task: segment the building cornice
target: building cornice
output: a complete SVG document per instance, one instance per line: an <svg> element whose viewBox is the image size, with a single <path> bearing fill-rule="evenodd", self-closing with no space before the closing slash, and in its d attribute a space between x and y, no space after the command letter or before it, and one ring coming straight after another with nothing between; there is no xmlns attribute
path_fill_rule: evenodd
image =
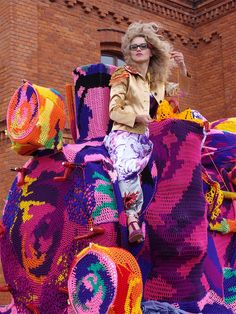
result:
<svg viewBox="0 0 236 314"><path fill-rule="evenodd" d="M191 6L183 1L174 0L170 1L163 0L159 1L155 0L118 0L119 2L126 3L131 5L156 14L170 19L175 20L189 26L195 27L216 19L236 9L236 0L209 0L194 2L192 0L192 6Z"/></svg>
<svg viewBox="0 0 236 314"><path fill-rule="evenodd" d="M207 7L207 1L203 1L196 10L195 17L195 26L198 26L206 23L210 21L214 20L231 12L236 9L236 0L227 0L223 1L212 1L211 5Z"/></svg>
<svg viewBox="0 0 236 314"><path fill-rule="evenodd" d="M152 13L155 12L159 15L163 15L172 19L175 19L183 23L193 27L201 24L214 18L220 17L221 14L224 14L235 8L236 0L227 0L223 1L215 0L194 1L186 0L162 0L157 2L156 0L116 0L119 2L134 5L145 10L150 10ZM83 9L86 14L96 13L101 18L112 17L116 24L124 23L128 25L133 22L129 17L125 15L121 16L111 11L106 11L101 8L99 4L95 6L87 1L83 0L64 0L64 2L68 7L72 8L78 4ZM180 41L182 45L192 48L197 48L202 43L208 44L214 40L221 38L221 34L216 31L209 34L203 37L195 38L188 37L181 34L175 33L168 30L163 30L162 34L172 42ZM122 34L122 30L114 28L107 28L105 29L98 29L98 31L114 32ZM193 3L195 3L196 9L193 8ZM49 0L52 2L56 2L58 0ZM174 3L176 7L173 7Z"/></svg>
<svg viewBox="0 0 236 314"><path fill-rule="evenodd" d="M202 37L196 38L185 36L181 34L172 32L172 31L164 29L160 33L163 37L167 39L171 42L175 42L177 41L181 42L182 45L185 46L192 48L197 48L201 43L206 44L219 39L222 37L220 33L216 31ZM117 33L121 34L122 35L126 32L117 29L109 28L100 28L102 29L97 29L98 32Z"/></svg>
<svg viewBox="0 0 236 314"><path fill-rule="evenodd" d="M96 5L94 5L85 0L84 1L76 0L64 0L64 2L68 8L72 8L77 5L79 5L87 15L93 12L96 12L100 18L105 18L108 16L109 16L113 19L116 24L120 24L121 22L125 22L129 25L132 21L130 21L128 17L119 15L115 12L109 10L109 11L104 10L100 5L99 3ZM51 2L57 2L57 0L48 0Z"/></svg>
<svg viewBox="0 0 236 314"><path fill-rule="evenodd" d="M220 33L216 31L202 37L196 38L188 37L181 34L175 33L168 30L163 30L162 33L162 35L170 41L174 42L179 41L180 41L183 46L186 46L192 48L197 48L201 43L206 44L210 43L215 40L219 39L222 37Z"/></svg>
<svg viewBox="0 0 236 314"><path fill-rule="evenodd" d="M210 0L200 1L160 0L116 0L119 2L134 6L134 7L142 9L163 17L168 18L189 26L193 27L201 25L225 15L236 9L236 0ZM77 5L81 6L85 13L89 13L95 10L101 18L105 18L107 15L111 15L114 20L118 25L121 21L126 20L129 25L130 22L128 17L122 16L116 14L116 12L107 12L102 9L99 4L95 5L89 3L89 1L73 0L64 0L66 5L71 8ZM49 0L52 2L56 2L56 0Z"/></svg>
<svg viewBox="0 0 236 314"><path fill-rule="evenodd" d="M141 1L137 0L117 0L120 2L125 3L150 12L153 14L174 20L190 26L194 26L195 21L193 9L190 7L185 5L181 5L177 2L173 1L167 1L145 0Z"/></svg>

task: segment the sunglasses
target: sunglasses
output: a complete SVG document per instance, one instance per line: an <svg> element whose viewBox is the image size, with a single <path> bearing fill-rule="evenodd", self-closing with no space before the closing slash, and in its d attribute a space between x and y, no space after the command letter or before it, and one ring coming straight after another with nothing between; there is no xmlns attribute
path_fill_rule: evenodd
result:
<svg viewBox="0 0 236 314"><path fill-rule="evenodd" d="M148 48L149 48L149 44L147 43L142 43L140 44L131 44L129 47L129 48L131 51L135 51L139 48L142 50L144 50Z"/></svg>

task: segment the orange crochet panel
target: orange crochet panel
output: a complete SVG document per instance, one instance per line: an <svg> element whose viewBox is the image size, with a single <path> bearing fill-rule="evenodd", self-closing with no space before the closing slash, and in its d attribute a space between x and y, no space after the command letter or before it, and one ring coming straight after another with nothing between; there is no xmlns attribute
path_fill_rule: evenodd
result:
<svg viewBox="0 0 236 314"><path fill-rule="evenodd" d="M157 110L157 115L156 121L161 121L169 118L172 119L177 119L191 121L195 122L201 125L201 126L205 126L205 120L204 120L194 117L193 110L189 108L183 111L177 112L178 110L177 106L173 108L170 103L170 102L165 99L160 103L160 104Z"/></svg>
<svg viewBox="0 0 236 314"><path fill-rule="evenodd" d="M12 142L12 148L18 153L22 155L30 155L39 148L54 149L60 149L62 146L62 130L64 129L66 116L65 117L64 103L61 95L53 89L46 88L26 82L16 90L9 103L7 115L7 127L8 133Z"/></svg>

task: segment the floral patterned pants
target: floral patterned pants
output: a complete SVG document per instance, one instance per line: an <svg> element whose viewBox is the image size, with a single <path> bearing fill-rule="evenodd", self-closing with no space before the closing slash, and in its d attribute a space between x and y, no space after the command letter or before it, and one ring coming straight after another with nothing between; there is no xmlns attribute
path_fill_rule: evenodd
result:
<svg viewBox="0 0 236 314"><path fill-rule="evenodd" d="M108 135L104 139L104 144L107 149L114 166L117 172L118 176L119 185L123 199L124 198L125 200L128 196L129 201L132 196L134 201L127 202L124 200L127 214L133 216L138 216L138 213L141 211L143 202L143 197L141 185L139 175L146 166L150 158L152 152L153 146L152 142L149 139L149 134L148 129L145 134L141 134L131 133L124 131L113 131ZM126 206L127 204L130 206Z"/></svg>

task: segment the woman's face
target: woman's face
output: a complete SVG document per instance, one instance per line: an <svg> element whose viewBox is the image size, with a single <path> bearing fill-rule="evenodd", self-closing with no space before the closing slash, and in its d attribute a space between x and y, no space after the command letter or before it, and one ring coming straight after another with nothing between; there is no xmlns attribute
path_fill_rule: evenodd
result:
<svg viewBox="0 0 236 314"><path fill-rule="evenodd" d="M149 63L150 58L152 55L151 51L144 37L136 37L131 41L130 46L130 54L132 61L134 61L136 63Z"/></svg>

